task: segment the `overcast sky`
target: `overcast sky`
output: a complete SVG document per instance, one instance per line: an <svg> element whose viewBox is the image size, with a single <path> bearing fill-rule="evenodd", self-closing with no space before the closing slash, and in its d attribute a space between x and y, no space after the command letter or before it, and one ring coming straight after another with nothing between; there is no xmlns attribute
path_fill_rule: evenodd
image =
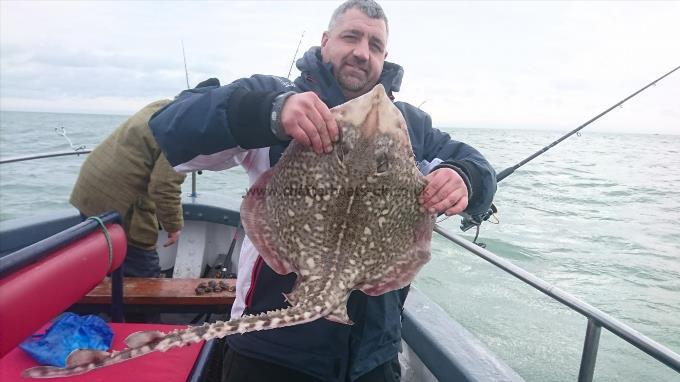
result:
<svg viewBox="0 0 680 382"><path fill-rule="evenodd" d="M426 2L382 1L390 23L387 60L402 65L406 71L398 99L420 106L432 115L435 126L515 128L571 130L663 74L680 65L680 2L547 2L472 2L448 1ZM132 2L74 1L0 1L0 109L5 110L130 114L155 99L172 98L186 86L181 41L185 46L190 85L210 77L218 77L223 84L256 73L286 76L303 30L304 36L298 57L311 46L318 45L333 10L341 2L136 1ZM651 132L680 134L680 70L588 127L602 131ZM291 78L300 73L294 69Z"/></svg>

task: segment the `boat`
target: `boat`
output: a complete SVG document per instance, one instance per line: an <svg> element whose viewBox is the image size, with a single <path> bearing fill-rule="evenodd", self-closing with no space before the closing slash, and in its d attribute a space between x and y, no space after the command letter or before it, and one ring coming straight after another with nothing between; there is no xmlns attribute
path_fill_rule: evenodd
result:
<svg viewBox="0 0 680 382"><path fill-rule="evenodd" d="M440 307L416 288L412 287L407 298L402 321L402 351L399 355L403 381L524 381L521 376ZM192 194L183 197L185 226L178 244L168 248L159 247L162 271L171 279L198 279L205 275L206 269L220 261L220 254L228 254L226 263L220 264L228 275L228 269L236 269L241 241L244 236L240 223L239 201L196 193L194 177ZM471 254L478 256L570 309L585 317L587 321L578 381L593 381L600 335L602 327L680 374L680 355L640 333L607 314L459 235L435 225L435 232ZM84 225L89 225L90 232L96 231L98 225L93 222L84 222L76 209L52 212L45 216L32 216L0 222L0 295L2 291L2 280L16 268L17 261L30 263L68 243L77 243L82 236L73 236L68 232L82 230ZM187 380L205 380L205 373L194 371L206 369L212 358L220 355L214 349L220 346L212 339L200 352ZM116 296L116 288L112 287L111 305L122 296ZM54 153L29 158L61 156L68 154ZM127 362L143 365L146 357ZM0 333L6 333L10 328L0 326ZM113 272L110 278L113 286L117 276ZM112 316L117 314L113 306Z"/></svg>

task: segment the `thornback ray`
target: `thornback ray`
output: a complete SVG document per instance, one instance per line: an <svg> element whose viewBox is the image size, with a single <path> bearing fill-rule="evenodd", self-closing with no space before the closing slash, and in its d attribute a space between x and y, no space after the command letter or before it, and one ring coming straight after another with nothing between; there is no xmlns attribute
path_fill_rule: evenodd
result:
<svg viewBox="0 0 680 382"><path fill-rule="evenodd" d="M110 353L84 354L66 368L41 366L25 370L24 377L47 378L75 375L135 358L157 351L163 352L172 348L230 335L299 325L323 318L346 324L353 324L347 313L347 301L352 291L359 290L369 295L376 296L407 286L430 257L430 242L435 218L421 207L417 199L427 183L416 167L405 121L401 113L389 99L382 85L377 85L371 92L331 109L341 131L341 139L333 145L333 152L319 155L311 149L293 140L277 164L262 175L249 190L241 207L241 219L246 233L266 263L278 274L296 273L297 277L294 287L285 296L289 307L256 315L247 315L225 322L221 321L167 333L155 332L133 334L127 342L128 348Z"/></svg>

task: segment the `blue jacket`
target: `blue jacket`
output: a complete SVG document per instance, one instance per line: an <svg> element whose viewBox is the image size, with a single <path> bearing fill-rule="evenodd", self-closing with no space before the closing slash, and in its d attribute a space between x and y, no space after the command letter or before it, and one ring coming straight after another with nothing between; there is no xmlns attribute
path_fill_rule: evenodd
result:
<svg viewBox="0 0 680 382"><path fill-rule="evenodd" d="M276 163L289 142L279 140L270 129L271 104L276 96L287 91L304 92L313 90L330 109L347 101L334 78L330 64L322 63L319 47L313 47L296 63L302 74L293 82L281 77L258 75L237 80L228 85L219 86L219 81L211 79L193 89L182 92L174 101L156 114L149 123L154 135L167 158L174 167L202 155L208 155L235 148L250 149L269 147L270 167ZM351 326L323 320L297 326L228 337L229 346L247 356L266 360L305 372L324 380L336 381L353 380L396 356L400 348L401 330L400 315L407 290L400 290L373 297L354 291L349 299L348 312L355 324ZM466 212L474 216L484 213L489 208L496 189L495 171L483 156L471 146L451 139L449 135L432 127L430 115L405 102L394 102L405 117L417 164L425 174L445 165L456 170L466 182L470 196ZM282 293L292 290L296 274L278 275L259 258L254 269L253 285L248 295L246 313L255 313L287 307ZM380 80L391 98L400 88L403 70L399 65L385 62Z"/></svg>

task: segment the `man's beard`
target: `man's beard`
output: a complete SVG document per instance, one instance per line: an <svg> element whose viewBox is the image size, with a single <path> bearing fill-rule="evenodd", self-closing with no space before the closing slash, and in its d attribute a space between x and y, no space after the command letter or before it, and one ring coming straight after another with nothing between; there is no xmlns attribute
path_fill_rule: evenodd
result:
<svg viewBox="0 0 680 382"><path fill-rule="evenodd" d="M355 92L360 90L364 88L367 82L366 80L360 80L354 77L342 77L339 79L339 83L342 88Z"/></svg>
<svg viewBox="0 0 680 382"><path fill-rule="evenodd" d="M339 84L343 89L348 90L352 92L356 92L366 88L368 83L368 75L364 72L363 78L360 76L351 75L341 72L337 79Z"/></svg>

